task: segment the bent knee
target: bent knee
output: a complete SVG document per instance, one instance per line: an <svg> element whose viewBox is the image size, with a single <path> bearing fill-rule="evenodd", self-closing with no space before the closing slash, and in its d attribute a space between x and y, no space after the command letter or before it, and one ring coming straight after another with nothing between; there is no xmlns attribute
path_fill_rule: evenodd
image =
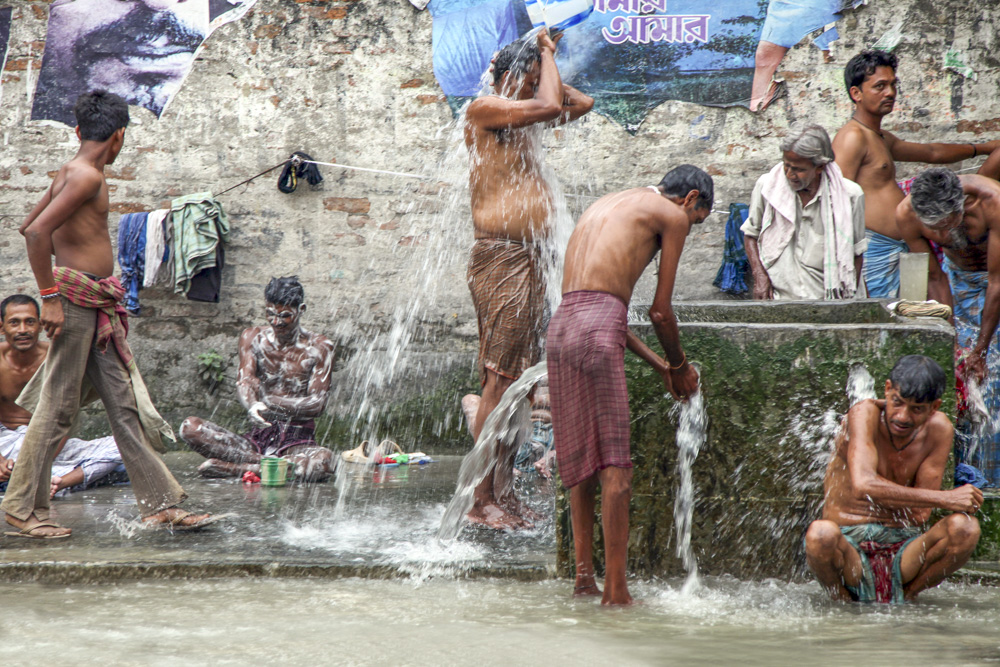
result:
<svg viewBox="0 0 1000 667"><path fill-rule="evenodd" d="M805 538L806 553L814 557L833 552L839 544L842 534L840 527L834 522L827 520L819 520L812 522L807 530Z"/></svg>
<svg viewBox="0 0 1000 667"><path fill-rule="evenodd" d="M204 423L202 419L197 417L187 417L182 423L179 430L179 434L183 440L188 441L198 433L202 428Z"/></svg>
<svg viewBox="0 0 1000 667"><path fill-rule="evenodd" d="M978 542L980 535L980 525L977 518L961 513L957 513L946 517L949 542L955 546L967 548L974 548Z"/></svg>

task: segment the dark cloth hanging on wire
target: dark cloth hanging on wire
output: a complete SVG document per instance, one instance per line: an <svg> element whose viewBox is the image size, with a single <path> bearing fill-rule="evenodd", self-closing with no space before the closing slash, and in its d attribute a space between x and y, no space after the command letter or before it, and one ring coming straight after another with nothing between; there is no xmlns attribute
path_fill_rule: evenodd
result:
<svg viewBox="0 0 1000 667"><path fill-rule="evenodd" d="M125 290L124 306L130 313L139 314L140 308L138 292L142 285L144 276L146 239L145 230L148 212L123 214L119 220L118 241L118 261L121 268L121 282Z"/></svg>
<svg viewBox="0 0 1000 667"><path fill-rule="evenodd" d="M304 178L311 186L315 186L322 182L323 178L316 164L312 164L313 158L302 152L296 151L290 156L289 160L284 166L278 179L278 189L283 193L289 194L295 191L299 180Z"/></svg>
<svg viewBox="0 0 1000 667"><path fill-rule="evenodd" d="M743 234L740 228L748 216L749 208L747 204L733 203L730 207L729 217L726 224L725 231L723 262L713 283L717 287L724 292L735 295L742 295L749 291L746 280L746 276L749 269L749 262L745 251Z"/></svg>

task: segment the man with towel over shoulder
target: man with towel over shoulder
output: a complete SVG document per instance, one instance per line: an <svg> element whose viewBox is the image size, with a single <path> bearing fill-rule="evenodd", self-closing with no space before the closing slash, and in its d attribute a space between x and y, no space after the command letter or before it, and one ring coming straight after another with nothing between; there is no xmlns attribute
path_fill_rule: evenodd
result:
<svg viewBox="0 0 1000 667"><path fill-rule="evenodd" d="M758 179L751 196L749 215L742 227L747 255L754 278L754 299L805 300L848 299L854 296L859 283L864 252L866 248L864 194L860 186L844 178L835 161L830 138L822 126L813 125L793 129L781 143L782 161Z"/></svg>
<svg viewBox="0 0 1000 667"><path fill-rule="evenodd" d="M606 195L590 206L580 219L567 245L563 283L563 300L550 322L546 347L553 432L559 469L563 484L569 489L576 564L575 595L600 595L594 576L592 548L596 489L600 483L602 495L602 523L606 556L606 576L602 604L631 604L625 577L631 490L630 423L623 354L626 347L652 366L675 398L684 400L698 390L698 372L689 364L679 342L679 332L671 303L677 268L686 237L694 224L702 223L711 211L715 189L710 175L692 165L682 165L668 172L659 184ZM666 357L662 359L627 328L627 311L633 287L659 250L661 254L656 292L649 316Z"/></svg>

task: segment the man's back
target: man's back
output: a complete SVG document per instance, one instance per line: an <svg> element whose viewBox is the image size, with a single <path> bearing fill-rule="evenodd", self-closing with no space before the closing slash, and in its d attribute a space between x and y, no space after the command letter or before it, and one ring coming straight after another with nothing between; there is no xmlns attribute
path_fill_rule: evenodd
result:
<svg viewBox="0 0 1000 667"><path fill-rule="evenodd" d="M673 224L686 235L685 218L679 207L647 186L607 195L591 206L580 219L567 247L564 271L563 293L583 290L600 291L616 295L628 304L635 284L661 246L661 235Z"/></svg>
<svg viewBox="0 0 1000 667"><path fill-rule="evenodd" d="M112 248L108 228L109 199L107 186L102 173L83 160L74 159L62 167L54 179L47 197L48 205L44 214L55 215L65 214L65 222L52 232L52 242L56 265L71 268L103 278L112 275L114 267Z"/></svg>

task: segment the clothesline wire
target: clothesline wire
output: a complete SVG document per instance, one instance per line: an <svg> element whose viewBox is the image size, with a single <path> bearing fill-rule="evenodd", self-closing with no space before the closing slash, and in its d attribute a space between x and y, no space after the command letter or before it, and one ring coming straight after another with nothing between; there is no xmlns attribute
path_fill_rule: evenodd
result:
<svg viewBox="0 0 1000 667"><path fill-rule="evenodd" d="M215 197L218 197L254 180L271 172L287 164L291 160L287 159L278 164L267 169L231 187L216 194Z"/></svg>

